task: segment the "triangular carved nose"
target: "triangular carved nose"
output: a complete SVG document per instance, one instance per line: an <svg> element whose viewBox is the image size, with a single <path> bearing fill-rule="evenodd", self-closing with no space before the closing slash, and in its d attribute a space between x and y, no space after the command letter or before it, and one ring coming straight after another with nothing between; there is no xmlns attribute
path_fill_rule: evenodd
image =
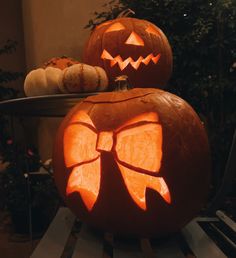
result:
<svg viewBox="0 0 236 258"><path fill-rule="evenodd" d="M140 46L144 46L144 41L142 39L137 33L133 32L132 32L126 41L125 44L135 45Z"/></svg>

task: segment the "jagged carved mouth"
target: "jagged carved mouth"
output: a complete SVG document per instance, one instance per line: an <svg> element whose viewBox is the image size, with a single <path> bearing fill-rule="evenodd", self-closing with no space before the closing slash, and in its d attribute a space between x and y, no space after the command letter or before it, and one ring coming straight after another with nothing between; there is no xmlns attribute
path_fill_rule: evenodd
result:
<svg viewBox="0 0 236 258"><path fill-rule="evenodd" d="M110 60L110 66L112 67L117 64L118 64L119 67L121 71L125 69L128 65L130 65L136 70L138 69L141 64L143 64L147 66L151 61L155 64L157 64L161 56L161 54L160 53L155 56L153 53L150 54L145 57L140 56L137 60L133 60L133 58L129 57L124 60L123 59L120 55L118 55L115 57L112 56L109 52L104 49L102 53L101 58L104 60Z"/></svg>

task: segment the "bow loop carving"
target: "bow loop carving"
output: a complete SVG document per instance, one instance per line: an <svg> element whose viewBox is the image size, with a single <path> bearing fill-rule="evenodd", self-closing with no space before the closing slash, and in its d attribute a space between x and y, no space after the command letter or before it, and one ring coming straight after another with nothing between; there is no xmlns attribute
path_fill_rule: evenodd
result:
<svg viewBox="0 0 236 258"><path fill-rule="evenodd" d="M151 112L142 114L134 118L112 132L113 131L104 131L98 132L89 116L83 111L78 111L72 118L72 123L66 128L64 136L64 157L66 166L73 168L68 180L66 191L68 195L75 191L79 192L88 210L92 209L97 199L99 193L101 174L100 168L101 164L100 156L102 151L108 151L112 153L121 173L128 191L130 195L137 205L144 210L146 209L146 201L145 196L147 187L157 191L167 203L171 203L169 189L162 177L151 176L159 172L161 166L162 152L162 128L158 121L157 113ZM148 153L148 160L145 154Z"/></svg>

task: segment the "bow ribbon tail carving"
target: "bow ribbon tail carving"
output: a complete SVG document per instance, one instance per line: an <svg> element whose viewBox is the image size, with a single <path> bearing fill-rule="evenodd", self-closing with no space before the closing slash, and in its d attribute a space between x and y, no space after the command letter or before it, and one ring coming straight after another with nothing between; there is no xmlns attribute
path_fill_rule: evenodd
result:
<svg viewBox="0 0 236 258"><path fill-rule="evenodd" d="M137 205L144 210L146 210L146 188L150 188L158 192L167 203L171 203L170 193L167 185L162 177L158 177L156 176L159 172L161 166L162 154L162 128L158 121L159 119L156 113L152 112L145 113L138 116L122 130L118 131L117 136L117 142L115 147L117 155L117 162L129 194ZM148 170L149 174L143 172Z"/></svg>
<svg viewBox="0 0 236 258"><path fill-rule="evenodd" d="M66 193L68 195L74 192L78 192L88 210L92 210L98 198L100 188L101 172L101 161L100 156L102 151L112 152L120 170L128 191L131 197L138 206L146 211L146 188L150 188L158 192L167 203L171 202L170 192L167 185L162 177L155 176L159 171L161 165L162 153L162 128L158 121L158 117L156 113L152 112L145 113L135 117L124 125L113 132L109 131L104 131L98 132L89 116L84 111L80 111L72 118L71 123L65 130L64 139L64 156L66 167L73 169L67 182ZM144 154L148 154L149 158L147 160ZM146 175L145 171L150 173Z"/></svg>
<svg viewBox="0 0 236 258"><path fill-rule="evenodd" d="M64 135L64 157L67 168L72 168L72 171L67 182L66 193L68 195L74 192L78 192L81 197L83 202L88 210L92 210L94 206L98 196L100 188L101 173L100 169L101 163L100 157L100 153L96 151L97 133L94 125L89 116L84 112L80 111L73 117L70 125L66 129Z"/></svg>
<svg viewBox="0 0 236 258"><path fill-rule="evenodd" d="M171 203L171 199L168 187L165 181L162 177L156 177L144 174L138 173L120 164L118 164L119 167L124 181L128 191L130 195L134 201L141 209L146 210L146 188L150 188L158 192L161 196L167 203Z"/></svg>
<svg viewBox="0 0 236 258"><path fill-rule="evenodd" d="M100 185L100 158L97 158L95 161L78 166L74 167L69 177L66 190L66 194L68 195L74 192L78 192L82 198L83 202L88 210L92 210L93 207L97 199L99 193Z"/></svg>

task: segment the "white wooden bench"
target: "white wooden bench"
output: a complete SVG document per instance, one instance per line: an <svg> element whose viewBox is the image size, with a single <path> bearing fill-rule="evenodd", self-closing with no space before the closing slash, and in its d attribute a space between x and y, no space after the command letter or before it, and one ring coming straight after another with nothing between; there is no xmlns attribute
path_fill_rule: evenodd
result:
<svg viewBox="0 0 236 258"><path fill-rule="evenodd" d="M212 218L198 218L190 222L180 233L163 240L137 239L118 239L112 235L107 233L104 234L96 232L77 220L76 218L68 208L63 207L58 210L56 215L45 234L33 252L31 258L109 258L139 258L144 257L151 258L155 257L166 258L180 258L189 257L211 258L236 257L235 232L235 223L228 218L226 218L220 213L221 218L216 217ZM221 236L216 241L209 236L202 225L209 227L216 228L216 232ZM222 241L226 241L226 245L229 247L227 251L218 244L217 241L222 245ZM222 225L227 227L230 232L230 237L222 229ZM226 220L226 225L222 222ZM218 223L221 227L217 228Z"/></svg>

